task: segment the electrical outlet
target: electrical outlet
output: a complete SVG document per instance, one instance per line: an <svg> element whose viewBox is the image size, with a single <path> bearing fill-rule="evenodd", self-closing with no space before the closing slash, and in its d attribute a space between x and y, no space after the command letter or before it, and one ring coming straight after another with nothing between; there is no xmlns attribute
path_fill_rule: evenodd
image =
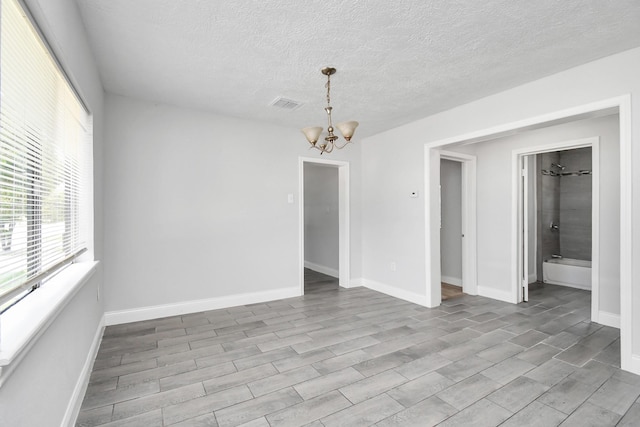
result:
<svg viewBox="0 0 640 427"><path fill-rule="evenodd" d="M397 265L395 261L392 261L390 265L390 268L392 272L395 272L397 269Z"/></svg>

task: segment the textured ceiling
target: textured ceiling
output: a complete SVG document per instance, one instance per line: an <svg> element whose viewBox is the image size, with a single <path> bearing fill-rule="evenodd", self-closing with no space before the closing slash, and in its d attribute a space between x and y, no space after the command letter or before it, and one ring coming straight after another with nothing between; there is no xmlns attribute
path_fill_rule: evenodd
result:
<svg viewBox="0 0 640 427"><path fill-rule="evenodd" d="M324 125L325 79L318 70L327 65L339 69L332 79L332 100L335 121L357 120L361 123L356 136L367 136L617 52L640 46L640 0L422 0L400 1L378 0L359 1L315 0L78 0L106 91L162 103L209 110L217 113L292 127ZM293 112L267 106L279 95L305 103Z"/></svg>

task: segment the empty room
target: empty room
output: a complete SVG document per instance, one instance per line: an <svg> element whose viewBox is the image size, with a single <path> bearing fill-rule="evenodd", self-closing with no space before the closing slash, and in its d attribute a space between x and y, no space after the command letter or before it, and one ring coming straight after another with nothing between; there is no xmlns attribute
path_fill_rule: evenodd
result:
<svg viewBox="0 0 640 427"><path fill-rule="evenodd" d="M640 148L640 4L635 0L540 2L328 1L2 0L0 57L0 427L219 426L640 426Z"/></svg>

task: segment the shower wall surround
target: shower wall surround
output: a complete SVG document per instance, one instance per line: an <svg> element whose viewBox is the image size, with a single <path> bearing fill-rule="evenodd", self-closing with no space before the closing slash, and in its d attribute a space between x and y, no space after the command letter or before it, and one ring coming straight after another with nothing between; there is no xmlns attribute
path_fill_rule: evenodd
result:
<svg viewBox="0 0 640 427"><path fill-rule="evenodd" d="M591 147L586 148L574 149L540 154L536 155L537 175L536 182L537 186L538 244L537 250L538 268L538 278L542 277L542 261L549 258L554 254L558 254L564 257L591 261L592 175L562 176L542 175L541 170L548 170L560 173L592 169ZM558 229L552 229L551 224L557 225Z"/></svg>
<svg viewBox="0 0 640 427"><path fill-rule="evenodd" d="M563 176L560 180L560 209L559 213L560 227L559 233L560 245L560 253L563 257L584 260L591 260L592 254L592 175L582 175L580 176ZM564 166L566 171L592 170L592 162L591 147L572 150L562 151L560 155L560 164Z"/></svg>
<svg viewBox="0 0 640 427"><path fill-rule="evenodd" d="M560 241L558 231L550 229L550 223L559 224L560 218L560 185L559 178L553 176L540 174L540 170L549 168L552 163L560 163L559 158L560 156L558 152L551 152L536 155L537 207L537 216L538 220L537 229L537 276L540 280L543 276L542 269L542 261L550 258L554 254L560 254Z"/></svg>

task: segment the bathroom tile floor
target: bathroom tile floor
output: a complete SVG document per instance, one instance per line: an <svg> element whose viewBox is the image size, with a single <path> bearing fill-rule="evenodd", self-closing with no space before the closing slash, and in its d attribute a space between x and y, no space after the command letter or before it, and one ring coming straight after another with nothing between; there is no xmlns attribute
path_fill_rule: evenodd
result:
<svg viewBox="0 0 640 427"><path fill-rule="evenodd" d="M445 301L439 308L429 309L362 288L340 289L332 278L308 272L308 288L302 297L107 327L99 350L77 422L78 426L362 426L555 426L640 426L640 377L620 370L619 330L590 322L590 293L548 284L530 292L530 302L517 305L469 295Z"/></svg>

